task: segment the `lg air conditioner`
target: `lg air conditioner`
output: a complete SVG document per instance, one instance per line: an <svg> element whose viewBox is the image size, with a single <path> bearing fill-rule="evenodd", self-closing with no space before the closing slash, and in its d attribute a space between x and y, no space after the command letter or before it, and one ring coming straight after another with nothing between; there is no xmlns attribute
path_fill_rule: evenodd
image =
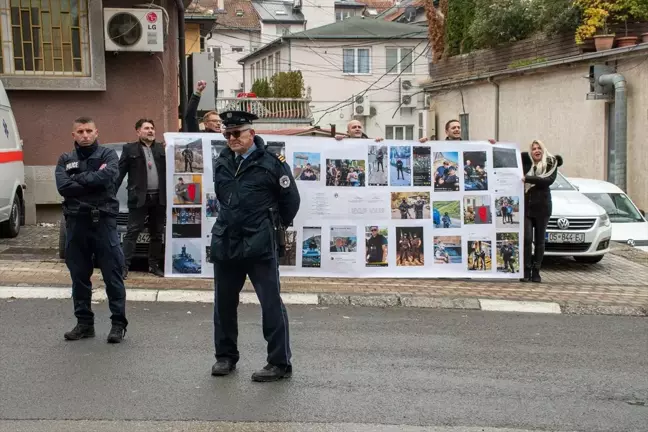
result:
<svg viewBox="0 0 648 432"><path fill-rule="evenodd" d="M353 101L353 116L370 116L370 102L368 96L364 95L355 95Z"/></svg>
<svg viewBox="0 0 648 432"><path fill-rule="evenodd" d="M145 9L123 8L104 8L104 18L105 50L111 52L164 52L164 18L161 10L152 8Z"/></svg>

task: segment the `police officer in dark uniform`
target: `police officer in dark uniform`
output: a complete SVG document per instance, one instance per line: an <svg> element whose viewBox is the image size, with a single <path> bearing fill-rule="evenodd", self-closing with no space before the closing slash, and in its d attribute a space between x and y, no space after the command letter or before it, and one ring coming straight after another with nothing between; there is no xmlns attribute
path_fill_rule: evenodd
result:
<svg viewBox="0 0 648 432"><path fill-rule="evenodd" d="M125 316L126 294L122 276L122 270L124 259L117 231L117 217L119 210L119 203L116 198L119 158L114 150L100 146L97 141L98 131L93 120L87 117L79 117L73 123L74 150L60 156L55 171L56 182L58 191L63 198L63 210L66 226L66 263L69 269L72 281L72 294L77 325L63 336L68 340L77 340L95 336L94 325L94 314L91 309L91 298L92 292L91 277L94 269L93 254L99 263L108 296L112 327L108 337L108 343L118 343L122 341L128 322Z"/></svg>
<svg viewBox="0 0 648 432"><path fill-rule="evenodd" d="M267 366L252 375L252 380L261 382L274 381L291 376L292 372L288 317L280 295L280 285L278 267L278 257L283 249L283 230L291 224L299 209L300 197L289 166L283 156L267 151L264 141L254 133L251 122L259 117L246 112L230 111L221 114L228 146L219 156L214 167L215 191L220 207L217 220L212 229L211 250L211 259L214 264L215 284L214 331L216 363L212 366L212 376L224 376L234 370L239 359L237 344L238 329L237 322L237 309L239 302L239 294L248 275L253 285L261 305L264 338L267 342Z"/></svg>

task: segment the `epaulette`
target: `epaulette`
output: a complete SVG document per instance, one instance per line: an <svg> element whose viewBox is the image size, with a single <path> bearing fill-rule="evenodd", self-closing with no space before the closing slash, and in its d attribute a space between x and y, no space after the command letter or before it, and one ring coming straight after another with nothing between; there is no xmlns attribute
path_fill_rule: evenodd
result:
<svg viewBox="0 0 648 432"><path fill-rule="evenodd" d="M275 155L280 162L284 163L286 161L285 157L281 154L275 154Z"/></svg>

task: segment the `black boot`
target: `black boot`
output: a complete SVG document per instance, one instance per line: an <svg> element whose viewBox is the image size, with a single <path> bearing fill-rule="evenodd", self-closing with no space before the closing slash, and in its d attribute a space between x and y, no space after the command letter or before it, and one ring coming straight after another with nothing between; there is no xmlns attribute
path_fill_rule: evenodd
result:
<svg viewBox="0 0 648 432"><path fill-rule="evenodd" d="M75 340L79 340L85 338L91 338L95 337L95 331L93 325L81 324L77 324L72 330L64 334L64 338L71 341Z"/></svg>
<svg viewBox="0 0 648 432"><path fill-rule="evenodd" d="M524 271L523 278L520 279L521 282L528 282L531 280L531 276L532 270L531 272L531 267L525 266Z"/></svg>
<svg viewBox="0 0 648 432"><path fill-rule="evenodd" d="M539 266L535 265L534 265L532 269L531 281L535 283L541 283L542 280L540 275Z"/></svg>
<svg viewBox="0 0 648 432"><path fill-rule="evenodd" d="M235 363L230 360L226 359L221 359L216 362L212 367L211 374L213 376L225 376L229 374L236 369Z"/></svg>
<svg viewBox="0 0 648 432"><path fill-rule="evenodd" d="M109 334L107 338L107 342L112 344L119 343L123 340L124 336L125 336L126 330L123 324L119 323L113 323Z"/></svg>
<svg viewBox="0 0 648 432"><path fill-rule="evenodd" d="M268 382L277 381L284 378L290 378L292 374L292 365L281 367L269 364L267 364L262 370L255 372L252 376L252 380L258 382Z"/></svg>

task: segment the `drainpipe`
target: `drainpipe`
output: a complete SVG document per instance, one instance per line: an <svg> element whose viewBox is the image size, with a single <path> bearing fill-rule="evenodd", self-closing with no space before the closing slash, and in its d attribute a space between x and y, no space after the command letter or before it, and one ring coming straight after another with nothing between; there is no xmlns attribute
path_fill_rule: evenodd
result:
<svg viewBox="0 0 648 432"><path fill-rule="evenodd" d="M178 77L180 94L179 108L180 112L180 131L184 130L184 114L186 109L187 97L187 91L186 78L187 74L185 38L185 26L184 5L182 0L175 0L178 11L178 36L179 66L179 73Z"/></svg>
<svg viewBox="0 0 648 432"><path fill-rule="evenodd" d="M494 139L499 142L499 120L500 108L499 110L500 104L500 85L494 81L492 77L489 77L488 81L495 87L495 107L494 111L495 115L494 124L495 134Z"/></svg>
<svg viewBox="0 0 648 432"><path fill-rule="evenodd" d="M599 78L599 84L603 86L613 86L615 91L615 96L614 119L615 125L614 148L614 180L617 186L627 193L627 102L626 81L623 75L618 73L602 75Z"/></svg>

